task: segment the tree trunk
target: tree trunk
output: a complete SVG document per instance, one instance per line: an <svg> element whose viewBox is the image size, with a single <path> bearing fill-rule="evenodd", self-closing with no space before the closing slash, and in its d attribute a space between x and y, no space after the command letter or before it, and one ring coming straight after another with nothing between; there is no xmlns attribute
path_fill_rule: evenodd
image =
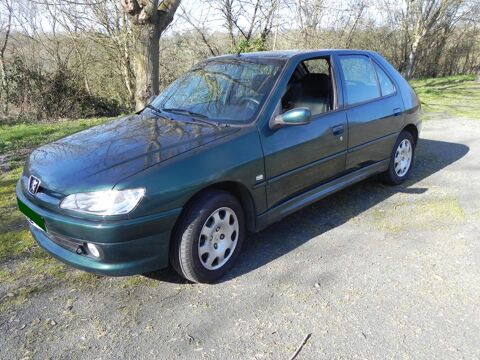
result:
<svg viewBox="0 0 480 360"><path fill-rule="evenodd" d="M134 60L136 80L135 105L137 111L145 107L151 98L159 93L159 48L160 32L155 24L149 24L136 27L135 52Z"/></svg>
<svg viewBox="0 0 480 360"><path fill-rule="evenodd" d="M408 57L405 71L405 75L406 79L410 79L413 76L415 68L415 64L418 52L418 48L421 38L421 36L417 35L414 40L411 47L410 52Z"/></svg>
<svg viewBox="0 0 480 360"><path fill-rule="evenodd" d="M9 109L9 86L7 78L7 74L5 60L5 53L9 39L12 23L13 8L11 4L6 0L6 5L8 12L8 17L4 41L0 49L0 94L3 99L3 103L2 110L4 115L8 115Z"/></svg>
<svg viewBox="0 0 480 360"><path fill-rule="evenodd" d="M8 105L9 103L9 90L8 83L6 77L7 76L5 63L2 55L0 58L0 80L1 78L0 85L0 98L3 98L2 104L2 109L4 116L8 115L9 109Z"/></svg>
<svg viewBox="0 0 480 360"><path fill-rule="evenodd" d="M171 22L181 0L121 0L124 10L128 15L132 22L135 41L134 67L136 80L135 103L135 107L137 111L143 109L150 99L159 93L159 42L161 34Z"/></svg>

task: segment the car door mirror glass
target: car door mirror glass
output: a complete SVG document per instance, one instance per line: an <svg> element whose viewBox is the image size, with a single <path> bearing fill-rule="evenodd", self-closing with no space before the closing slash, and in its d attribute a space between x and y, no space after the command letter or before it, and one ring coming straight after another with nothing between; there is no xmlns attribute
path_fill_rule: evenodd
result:
<svg viewBox="0 0 480 360"><path fill-rule="evenodd" d="M311 112L309 108L303 107L295 108L288 111L282 114L276 116L271 119L270 124L270 128L273 129L288 125L300 125L309 124L311 117Z"/></svg>

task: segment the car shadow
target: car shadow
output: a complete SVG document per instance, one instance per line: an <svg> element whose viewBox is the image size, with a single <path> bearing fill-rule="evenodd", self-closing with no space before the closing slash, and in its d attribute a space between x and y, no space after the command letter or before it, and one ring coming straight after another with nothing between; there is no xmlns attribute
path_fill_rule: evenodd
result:
<svg viewBox="0 0 480 360"><path fill-rule="evenodd" d="M468 153L469 147L462 144L425 139L419 139L414 166L411 176L405 183L397 186L389 186L382 184L375 176L329 196L289 216L258 233L249 235L246 240L240 256L236 265L219 282L227 281L257 269L293 250L311 239L343 224L352 218L399 192L421 195L429 189L415 185L427 177L441 170L460 159ZM146 276L162 281L181 283L187 282L177 275L171 268L146 275ZM302 227L301 231L297 228L300 223Z"/></svg>

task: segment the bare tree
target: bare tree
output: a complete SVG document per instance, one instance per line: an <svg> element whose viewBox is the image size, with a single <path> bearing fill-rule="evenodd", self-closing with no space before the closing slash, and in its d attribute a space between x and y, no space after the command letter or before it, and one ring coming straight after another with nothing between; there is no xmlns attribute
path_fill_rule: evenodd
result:
<svg viewBox="0 0 480 360"><path fill-rule="evenodd" d="M325 5L324 0L300 0L294 3L294 11L298 20L299 25L303 40L304 46L307 46L315 41L318 35L318 31L322 17L325 12Z"/></svg>
<svg viewBox="0 0 480 360"><path fill-rule="evenodd" d="M275 15L279 6L280 0L208 0L211 7L220 13L224 25L230 40L230 51L237 51L250 50L251 44L255 41L254 49L259 50L263 50L266 46L266 41L272 30Z"/></svg>
<svg viewBox="0 0 480 360"><path fill-rule="evenodd" d="M352 44L353 38L361 19L363 14L367 7L367 3L363 0L361 0L351 5L353 13L353 23L348 32L345 42L345 46L346 48L350 48Z"/></svg>
<svg viewBox="0 0 480 360"><path fill-rule="evenodd" d="M13 4L9 0L5 0L4 9L1 9L0 15L6 11L6 16L7 20L5 24L0 24L0 32L4 32L4 38L0 48L0 98L4 97L2 109L4 114L7 115L9 110L8 106L9 100L8 101L9 90L5 58L5 54L7 47L11 31L12 26L13 8Z"/></svg>
<svg viewBox="0 0 480 360"><path fill-rule="evenodd" d="M196 17L190 13L184 8L182 6L181 11L181 15L184 20L192 27L199 36L202 42L208 50L210 56L216 56L220 54L219 50L212 39L211 39L207 29L208 27L208 22L209 12L204 13L202 8L202 12L199 17Z"/></svg>
<svg viewBox="0 0 480 360"><path fill-rule="evenodd" d="M122 7L117 0L109 0L101 2L97 2L94 0L88 0L93 2L90 6L95 23L93 28L88 32L92 34L92 40L101 45L105 50L107 56L113 64L118 67L126 93L129 107L135 106L135 75L133 67L133 62L132 49L134 41L131 26L127 18L126 13L122 11ZM100 28L97 31L96 27Z"/></svg>
<svg viewBox="0 0 480 360"><path fill-rule="evenodd" d="M160 2L157 0L121 0L121 4L132 22L135 39L135 64L136 86L135 101L137 110L143 108L148 102L150 98L159 93L159 42L161 34L173 20L174 15L177 9L180 4L181 0L165 0Z"/></svg>
<svg viewBox="0 0 480 360"><path fill-rule="evenodd" d="M406 55L406 60L404 69L404 73L407 78L411 78L415 72L415 68L421 48L425 43L428 38L432 38L448 21L453 21L460 7L463 3L463 0L405 0L402 17L404 22L403 26L404 35L407 40L408 48Z"/></svg>

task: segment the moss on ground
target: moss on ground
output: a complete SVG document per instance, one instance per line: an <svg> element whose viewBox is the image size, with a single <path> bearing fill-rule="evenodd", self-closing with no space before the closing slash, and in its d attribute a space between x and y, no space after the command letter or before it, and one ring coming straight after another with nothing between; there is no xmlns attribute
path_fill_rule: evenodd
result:
<svg viewBox="0 0 480 360"><path fill-rule="evenodd" d="M14 292L8 292L4 298L0 299L0 313L4 313L13 307L20 305L24 303L32 296L37 293L41 291L41 286L33 285L29 285L29 286L17 288Z"/></svg>
<svg viewBox="0 0 480 360"><path fill-rule="evenodd" d="M441 229L451 225L462 223L466 220L465 214L460 205L458 200L454 197L445 195L441 196L437 195L432 195L410 201L402 200L396 204L389 204L384 208L378 208L373 211L371 220L373 225L380 230L393 234L406 230Z"/></svg>

